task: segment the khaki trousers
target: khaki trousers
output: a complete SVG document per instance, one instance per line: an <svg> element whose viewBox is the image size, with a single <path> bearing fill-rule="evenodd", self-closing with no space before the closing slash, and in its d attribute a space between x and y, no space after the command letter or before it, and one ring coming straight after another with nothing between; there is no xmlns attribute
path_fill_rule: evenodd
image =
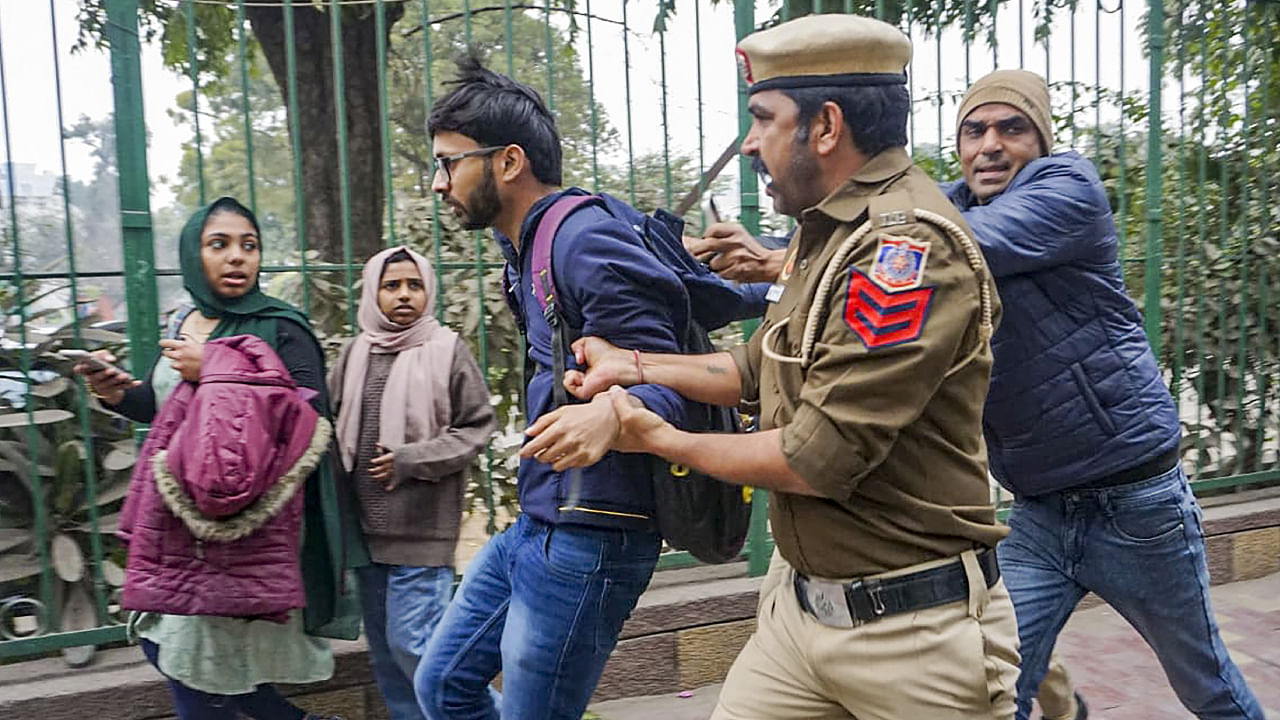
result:
<svg viewBox="0 0 1280 720"><path fill-rule="evenodd" d="M793 587L794 571L776 552L761 591L757 628L729 671L712 720L811 720L855 718L859 720L1011 720L1014 716L1019 657L1017 628L1013 607L1002 581L988 590L972 552L965 560L971 587L969 600L888 617L847 630L823 625L801 608Z"/></svg>
<svg viewBox="0 0 1280 720"><path fill-rule="evenodd" d="M1039 688L1037 697L1044 720L1074 720L1079 710L1070 676L1055 650L1050 658L1047 672Z"/></svg>

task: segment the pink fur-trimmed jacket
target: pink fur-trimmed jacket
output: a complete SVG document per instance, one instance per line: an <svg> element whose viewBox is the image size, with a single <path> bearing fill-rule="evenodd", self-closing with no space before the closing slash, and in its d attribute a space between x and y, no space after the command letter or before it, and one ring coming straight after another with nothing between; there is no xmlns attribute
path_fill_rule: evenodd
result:
<svg viewBox="0 0 1280 720"><path fill-rule="evenodd" d="M130 546L122 602L126 609L176 614L266 618L283 622L289 610L306 606L299 559L305 483L315 466L324 460L332 430L308 403L310 390L299 389L278 356L266 342L252 335L216 339L205 345L199 383L181 382L160 409L142 448L121 515L119 534Z"/></svg>

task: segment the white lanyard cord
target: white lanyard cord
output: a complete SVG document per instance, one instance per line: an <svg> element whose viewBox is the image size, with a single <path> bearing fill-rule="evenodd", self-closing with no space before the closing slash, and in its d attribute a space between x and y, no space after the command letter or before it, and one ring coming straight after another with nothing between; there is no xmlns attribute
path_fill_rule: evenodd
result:
<svg viewBox="0 0 1280 720"><path fill-rule="evenodd" d="M790 317L784 318L768 329L762 339L762 352L766 358L783 364L799 364L805 369L812 363L812 355L837 276L843 275L843 266L856 247L873 228L869 221L856 228L842 243L826 267L809 310L803 331L800 355L792 357L772 351L773 340L779 330L788 324ZM988 348L993 329L994 313L992 305L990 284L984 259L976 244L957 224L942 216L927 210L915 209L914 215L941 228L959 244L971 268L979 280L980 325L978 339L973 350L949 369L943 378L948 377L966 366Z"/></svg>

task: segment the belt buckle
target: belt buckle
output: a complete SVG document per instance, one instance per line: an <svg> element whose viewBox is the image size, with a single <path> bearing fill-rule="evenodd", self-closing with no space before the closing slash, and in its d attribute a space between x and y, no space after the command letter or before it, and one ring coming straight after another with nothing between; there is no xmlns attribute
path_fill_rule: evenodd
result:
<svg viewBox="0 0 1280 720"><path fill-rule="evenodd" d="M885 615L886 610L881 593L881 581L875 579L865 580L860 582L861 588L866 594L871 604L871 612L877 619Z"/></svg>
<svg viewBox="0 0 1280 720"><path fill-rule="evenodd" d="M813 615L824 625L840 628L854 628L856 624L850 611L843 584L837 582L806 577L803 586L808 606Z"/></svg>

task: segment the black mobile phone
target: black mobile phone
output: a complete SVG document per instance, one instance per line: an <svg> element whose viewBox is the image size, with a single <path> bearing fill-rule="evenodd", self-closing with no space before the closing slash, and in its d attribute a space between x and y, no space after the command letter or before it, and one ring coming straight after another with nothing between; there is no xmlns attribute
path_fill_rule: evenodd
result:
<svg viewBox="0 0 1280 720"><path fill-rule="evenodd" d="M722 218L720 214L713 194L708 194L706 200L704 208L707 214L713 223L718 223L722 222Z"/></svg>

